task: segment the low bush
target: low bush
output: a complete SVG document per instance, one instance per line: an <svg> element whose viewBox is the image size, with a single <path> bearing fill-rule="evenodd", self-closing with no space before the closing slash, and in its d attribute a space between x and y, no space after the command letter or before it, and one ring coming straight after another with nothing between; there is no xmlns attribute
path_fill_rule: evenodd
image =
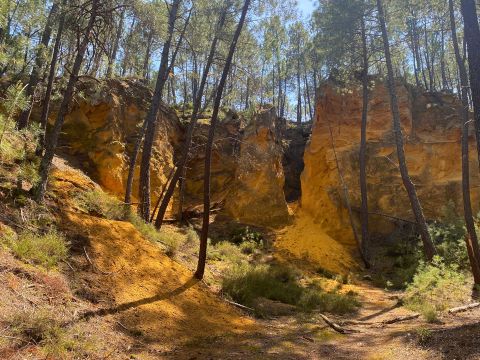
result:
<svg viewBox="0 0 480 360"><path fill-rule="evenodd" d="M243 228L233 230L231 233L230 238L231 242L238 245L245 242L253 242L258 244L263 245L264 241L263 235L257 231L251 230L248 226Z"/></svg>
<svg viewBox="0 0 480 360"><path fill-rule="evenodd" d="M353 311L360 305L353 294L346 295L335 292L325 292L317 284L307 288L300 283L298 274L292 269L288 267L277 265L256 265L242 264L232 268L226 275L223 280L222 287L223 292L231 297L233 300L250 307L255 307L255 299L262 298L297 306L301 310L305 311L318 310L336 313L344 313Z"/></svg>
<svg viewBox="0 0 480 360"><path fill-rule="evenodd" d="M22 233L17 237L14 236L2 237L2 242L11 249L15 256L26 262L30 262L34 264L40 265L46 268L52 268L58 265L62 261L66 259L68 252L68 243L63 235L55 230L51 230L44 234L37 234L29 231Z"/></svg>
<svg viewBox="0 0 480 360"><path fill-rule="evenodd" d="M76 203L78 207L86 212L112 220L123 220L126 218L127 210L125 204L116 198L99 189L92 190L81 192L76 198Z"/></svg>
<svg viewBox="0 0 480 360"><path fill-rule="evenodd" d="M244 255L239 247L227 241L223 241L213 245L211 244L208 249L207 258L210 260L227 262L230 265L240 264L247 261L247 257Z"/></svg>
<svg viewBox="0 0 480 360"><path fill-rule="evenodd" d="M411 283L407 287L404 300L405 305L412 310L422 313L427 320L432 321L436 320L436 313L465 302L469 299L471 287L468 282L466 276L459 270L458 266L451 264L447 264L438 256L429 264L422 263L419 267Z"/></svg>

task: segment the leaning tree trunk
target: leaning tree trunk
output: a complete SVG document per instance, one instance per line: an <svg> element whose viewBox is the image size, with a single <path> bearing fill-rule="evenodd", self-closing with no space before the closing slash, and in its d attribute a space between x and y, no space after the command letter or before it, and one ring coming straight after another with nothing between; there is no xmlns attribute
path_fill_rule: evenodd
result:
<svg viewBox="0 0 480 360"><path fill-rule="evenodd" d="M50 41L52 30L56 15L59 6L58 3L54 3L51 8L47 19L44 31L42 35L41 41L36 52L35 61L25 92L30 104L20 115L17 122L17 128L21 130L27 127L33 105L35 91L40 80L40 75L41 69L46 59L46 53Z"/></svg>
<svg viewBox="0 0 480 360"><path fill-rule="evenodd" d="M135 170L136 163L145 132L147 128L147 123L145 120L142 127L139 132L137 140L135 142L134 148L130 157L129 162L129 170L127 180L125 196L125 205L131 205L131 200ZM191 8L188 16L181 34L179 38L173 55L169 66L166 73L168 79L168 74L173 70L178 52L183 41L184 36L191 16L192 10Z"/></svg>
<svg viewBox="0 0 480 360"><path fill-rule="evenodd" d="M392 114L393 128L394 132L400 171L403 183L408 195L416 221L419 232L423 242L425 257L430 262L436 253L436 250L429 233L428 228L418 196L415 187L410 178L406 163L404 147L404 141L401 126L397 95L389 42L382 0L377 0L378 16L381 28L388 76L388 87L390 95L390 105Z"/></svg>
<svg viewBox="0 0 480 360"><path fill-rule="evenodd" d="M453 0L449 0L450 21L452 34L452 40L454 49L455 57L458 67L460 78L462 109L462 115L461 119L462 123L462 189L464 209L464 215L468 237L467 235L465 238L475 284L480 284L480 253L477 235L472 211L470 191L469 148L468 134L469 124L469 111L468 88L468 77L465 65L460 53L457 37Z"/></svg>
<svg viewBox="0 0 480 360"><path fill-rule="evenodd" d="M43 104L42 112L40 120L40 124L42 132L40 135L39 142L37 150L37 154L41 156L45 143L46 130L48 119L49 114L51 97L53 89L53 85L55 77L56 72L56 68L59 57L61 42L65 21L66 5L69 0L63 0L61 12L61 16L59 22L52 56L49 73Z"/></svg>
<svg viewBox="0 0 480 360"><path fill-rule="evenodd" d="M480 31L476 9L475 0L461 0L461 8L464 21L464 35L468 50L468 56L471 92L474 111L474 121L477 144L477 153L480 166Z"/></svg>
<svg viewBox="0 0 480 360"><path fill-rule="evenodd" d="M140 213L143 219L148 223L150 214L150 164L157 121L157 115L161 104L163 91L164 86L168 78L168 58L173 36L174 28L181 0L174 0L169 15L168 36L163 48L156 86L151 105L145 121L146 125L145 136L140 169L140 187L139 191L140 197Z"/></svg>
<svg viewBox="0 0 480 360"><path fill-rule="evenodd" d="M228 55L217 91L212 116L205 153L204 184L204 203L202 229L200 239L199 259L195 275L196 279L202 279L204 275L207 251L208 237L210 217L210 187L211 165L211 156L216 126L218 122L218 113L220 108L222 96L225 85L235 51L237 43L243 27L251 0L245 0L240 20L231 43Z"/></svg>
<svg viewBox="0 0 480 360"><path fill-rule="evenodd" d="M369 68L367 44L367 40L365 26L365 20L363 15L361 21L362 43L363 66L362 83L362 89L363 93L362 100L361 138L360 151L360 178L361 200L361 252L366 268L370 268L369 244L368 213L367 179L366 172L366 158L367 136L367 128L368 108L369 98L368 75Z"/></svg>
<svg viewBox="0 0 480 360"><path fill-rule="evenodd" d="M194 131L202 103L202 99L205 87L207 83L208 75L214 59L219 38L220 32L223 29L227 14L231 1L228 1L221 13L218 21L216 30L202 76L199 89L198 89L190 122L187 131L181 155L174 175L162 200L159 210L155 225L157 229L161 228L167 209L175 190L176 185L182 175L185 166L188 159Z"/></svg>
<svg viewBox="0 0 480 360"><path fill-rule="evenodd" d="M90 41L90 37L96 21L100 4L100 0L92 0L92 3L88 25L84 31L84 35L77 51L74 63L64 95L54 126L46 141L45 148L45 152L42 158L39 171L40 181L34 190L36 198L38 202L43 202L47 187L49 173L59 137L65 118L67 114L69 105L73 97L74 89L87 47Z"/></svg>

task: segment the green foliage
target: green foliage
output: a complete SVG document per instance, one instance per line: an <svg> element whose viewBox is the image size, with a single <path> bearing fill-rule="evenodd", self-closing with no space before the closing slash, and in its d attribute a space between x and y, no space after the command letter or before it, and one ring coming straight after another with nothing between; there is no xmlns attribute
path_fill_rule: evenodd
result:
<svg viewBox="0 0 480 360"><path fill-rule="evenodd" d="M264 239L262 234L258 232L251 229L248 226L243 228L233 230L230 236L231 241L235 244L240 244L244 242L248 242L250 241L254 242L258 244L263 244Z"/></svg>
<svg viewBox="0 0 480 360"><path fill-rule="evenodd" d="M159 231L151 224L147 223L136 214L131 213L128 215L128 219L137 230L148 240L154 243L157 243L161 245L165 248L165 252L168 256L173 257L177 252L179 248L185 240L185 239L182 235L175 232L168 232L163 229ZM188 241L188 235L187 238Z"/></svg>
<svg viewBox="0 0 480 360"><path fill-rule="evenodd" d="M446 264L441 258L436 256L431 264L421 263L413 279L412 283L407 286L404 302L407 307L415 311L421 312L428 320L435 320L434 312L443 311L451 307L462 303L468 300L471 288L465 276L455 264Z"/></svg>
<svg viewBox="0 0 480 360"><path fill-rule="evenodd" d="M4 245L11 249L14 254L19 258L27 262L42 266L49 269L57 266L61 261L65 260L68 254L68 243L62 234L54 230L51 230L44 234L38 234L28 231L20 234L18 237L12 234L2 234L0 240Z"/></svg>
<svg viewBox="0 0 480 360"><path fill-rule="evenodd" d="M432 331L429 329L421 327L416 330L416 334L418 338L419 343L421 344L425 344L431 339L432 335Z"/></svg>
<svg viewBox="0 0 480 360"><path fill-rule="evenodd" d="M124 220L126 216L126 208L123 202L99 189L95 189L93 190L85 191L78 194L75 200L77 206L84 211L99 216L112 220Z"/></svg>
<svg viewBox="0 0 480 360"><path fill-rule="evenodd" d="M226 262L231 265L246 262L247 258L242 252L239 247L227 241L223 241L218 243L210 245L208 250L207 257L210 260L218 261L222 261Z"/></svg>
<svg viewBox="0 0 480 360"><path fill-rule="evenodd" d="M244 263L231 268L223 280L222 287L222 291L228 295L234 300L247 306L255 307L255 299L262 298L297 306L300 310L309 311L316 309L329 312L338 313L344 313L353 311L360 305L353 294L344 295L336 292L323 292L320 287L315 284L308 288L302 286L299 280L299 275L292 269L288 267L277 265L252 265Z"/></svg>

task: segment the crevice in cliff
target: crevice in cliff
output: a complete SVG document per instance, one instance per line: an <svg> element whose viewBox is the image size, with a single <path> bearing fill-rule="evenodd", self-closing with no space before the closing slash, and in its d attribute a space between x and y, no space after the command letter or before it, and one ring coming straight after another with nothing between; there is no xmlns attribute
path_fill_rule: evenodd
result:
<svg viewBox="0 0 480 360"><path fill-rule="evenodd" d="M301 198L301 175L304 169L304 154L306 145L311 133L311 123L306 123L299 127L295 124L291 122L288 122L283 135L283 153L282 164L285 176L285 181L284 188L285 198L288 203L295 202Z"/></svg>

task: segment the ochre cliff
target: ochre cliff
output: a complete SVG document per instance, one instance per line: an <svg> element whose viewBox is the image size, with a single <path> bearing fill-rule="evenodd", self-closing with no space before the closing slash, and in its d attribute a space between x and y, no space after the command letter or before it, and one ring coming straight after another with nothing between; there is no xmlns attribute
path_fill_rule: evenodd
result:
<svg viewBox="0 0 480 360"><path fill-rule="evenodd" d="M319 89L316 117L310 141L304 154L305 169L302 175L302 188L301 211L309 216L324 229L326 233L341 243L352 244L354 240L349 220L340 173L344 180L353 210L357 216L360 205L359 176L359 154L362 95L358 89L342 93L333 83L327 83ZM411 177L415 185L427 219L440 219L450 213L453 207L457 214L462 215L460 127L460 103L454 95L441 93L425 93L401 83L397 83L402 127L405 139L406 158ZM385 235L393 230L394 223L384 215L413 220L410 204L400 177L394 142L388 91L382 82L376 82L370 94L367 135L367 174L369 211L375 213L370 216L371 232ZM477 212L480 198L478 165L472 131L470 139L470 154L472 189L472 200Z"/></svg>
<svg viewBox="0 0 480 360"><path fill-rule="evenodd" d="M139 130L148 110L148 105L152 95L150 90L138 81L126 80L112 80L104 82L85 81L79 84L79 93L76 98L75 104L66 119L62 132L60 149L80 161L82 166L93 179L109 192L122 198L125 192L125 188L128 171L129 158L138 135ZM174 147L179 144L182 134L180 127L180 122L174 111L163 105L159 112L153 152L151 173L152 193L155 201L167 179L174 163ZM133 188L136 196L138 189L138 182L140 155L138 159Z"/></svg>
<svg viewBox="0 0 480 360"><path fill-rule="evenodd" d="M287 225L289 218L288 210L283 190L285 179L282 164L282 154L280 125L277 121L275 108L271 108L254 115L249 124L245 127L241 143L239 156L232 188L228 194L225 203L225 211L233 218L246 223L263 226L276 227Z"/></svg>

